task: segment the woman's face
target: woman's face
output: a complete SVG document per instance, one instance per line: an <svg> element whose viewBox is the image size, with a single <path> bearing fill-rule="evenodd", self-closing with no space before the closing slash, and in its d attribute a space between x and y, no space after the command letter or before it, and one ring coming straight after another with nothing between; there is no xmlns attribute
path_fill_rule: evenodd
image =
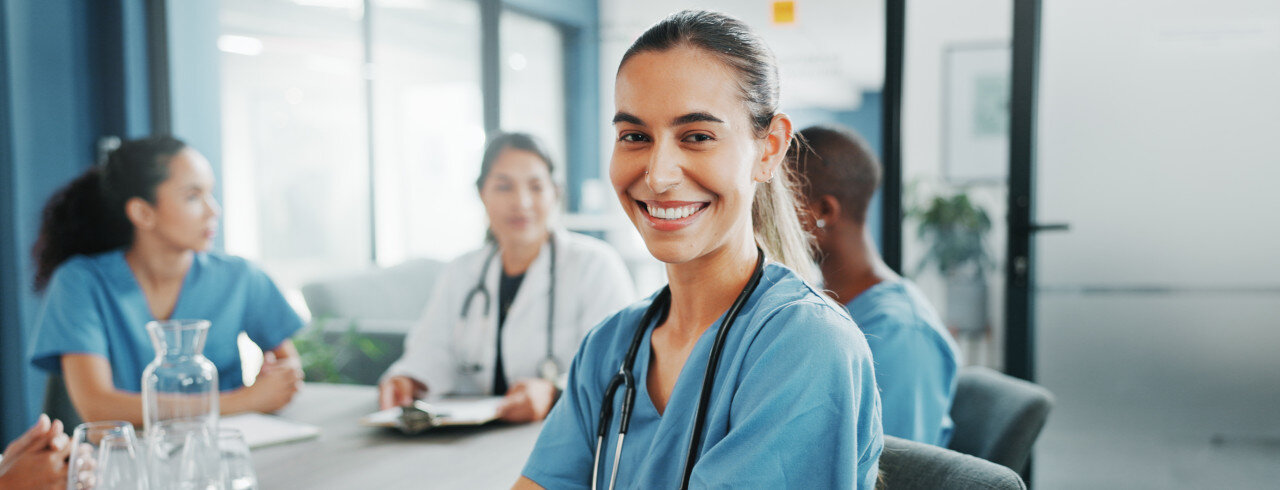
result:
<svg viewBox="0 0 1280 490"><path fill-rule="evenodd" d="M756 183L767 179L776 166L765 155L765 139L756 137L734 71L712 55L698 48L678 47L666 51L637 53L618 72L615 95L615 143L609 175L622 205L655 258L667 263L683 263L708 254L730 244L748 241L752 234L751 210Z"/></svg>
<svg viewBox="0 0 1280 490"><path fill-rule="evenodd" d="M489 219L491 229L500 246L511 246L540 244L545 239L548 228L548 218L556 203L557 195L547 164L535 153L519 149L509 148L502 151L495 160L480 190L480 195Z"/></svg>
<svg viewBox="0 0 1280 490"><path fill-rule="evenodd" d="M169 177L156 188L156 203L151 207L149 229L163 241L177 248L187 250L204 251L211 247L218 228L218 219L222 210L212 194L215 181L210 164L204 157L193 149L185 148L171 158L168 164Z"/></svg>

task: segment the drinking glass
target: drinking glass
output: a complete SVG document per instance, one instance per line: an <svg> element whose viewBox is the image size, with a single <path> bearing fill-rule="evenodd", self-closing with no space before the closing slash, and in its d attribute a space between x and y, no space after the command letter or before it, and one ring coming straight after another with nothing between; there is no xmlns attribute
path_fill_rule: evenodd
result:
<svg viewBox="0 0 1280 490"><path fill-rule="evenodd" d="M107 448L113 452L118 449L114 444L127 445L131 448L137 448L136 439L131 423L123 421L101 421L82 423L76 427L73 433L71 450L68 461L67 489L80 490L98 488L99 478L99 469L102 465L101 449L104 439L109 442L113 439L124 442L112 443Z"/></svg>
<svg viewBox="0 0 1280 490"><path fill-rule="evenodd" d="M225 481L226 490L257 490L256 476L252 463L251 453L242 433L238 429L222 428L219 433L218 443Z"/></svg>
<svg viewBox="0 0 1280 490"><path fill-rule="evenodd" d="M222 488L222 473L215 433L211 432L203 419L176 419L158 422L147 429L149 477L152 488L167 490L200 490Z"/></svg>
<svg viewBox="0 0 1280 490"><path fill-rule="evenodd" d="M135 440L126 433L110 433L104 436L99 444L96 473L96 484L95 490L148 490L148 481L145 470L144 461L140 454L140 448Z"/></svg>

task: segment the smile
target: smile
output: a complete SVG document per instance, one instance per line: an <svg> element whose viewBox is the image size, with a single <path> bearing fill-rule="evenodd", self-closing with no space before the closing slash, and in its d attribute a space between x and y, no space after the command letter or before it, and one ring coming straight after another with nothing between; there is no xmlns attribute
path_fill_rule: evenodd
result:
<svg viewBox="0 0 1280 490"><path fill-rule="evenodd" d="M637 204L652 224L659 229L665 231L673 231L691 223L709 206L710 202L668 201L642 201L636 200Z"/></svg>

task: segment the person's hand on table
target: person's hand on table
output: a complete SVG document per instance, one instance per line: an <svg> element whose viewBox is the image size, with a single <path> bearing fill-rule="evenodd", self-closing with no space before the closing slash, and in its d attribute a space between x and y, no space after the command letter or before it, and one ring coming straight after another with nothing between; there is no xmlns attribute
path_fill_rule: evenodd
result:
<svg viewBox="0 0 1280 490"><path fill-rule="evenodd" d="M21 489L63 489L66 483L67 459L70 448L69 439L63 431L62 421L55 420L51 422L47 415L42 414L34 426L6 447L3 454L4 458L0 462L0 490Z"/></svg>
<svg viewBox="0 0 1280 490"><path fill-rule="evenodd" d="M296 356L277 358L274 352L266 352L264 356L264 363L253 385L246 388L255 410L263 412L276 412L288 404L299 390L302 384L302 371Z"/></svg>
<svg viewBox="0 0 1280 490"><path fill-rule="evenodd" d="M385 378L379 385L379 410L402 406L406 406L425 395L426 389L425 385L407 376L398 375Z"/></svg>
<svg viewBox="0 0 1280 490"><path fill-rule="evenodd" d="M554 384L543 379L534 378L518 381L513 387L509 389L499 409L499 418L504 421L516 423L525 423L544 419L549 412L556 399L557 390Z"/></svg>

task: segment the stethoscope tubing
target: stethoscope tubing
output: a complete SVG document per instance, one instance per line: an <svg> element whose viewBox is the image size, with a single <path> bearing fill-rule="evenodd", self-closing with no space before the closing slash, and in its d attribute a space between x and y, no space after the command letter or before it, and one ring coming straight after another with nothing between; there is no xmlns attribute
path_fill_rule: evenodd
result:
<svg viewBox="0 0 1280 490"><path fill-rule="evenodd" d="M597 438L592 476L592 489L597 488L600 457L612 418L613 400L619 387L624 387L624 397L620 417L617 445L609 485L610 490L614 488L623 440L628 429L631 414L635 404L636 389L633 369L640 346L651 324L661 323L669 311L671 293L669 286L663 288L642 317L618 373L613 376L606 388L598 421ZM765 257L762 249L758 248L757 261L752 274L743 289L727 311L716 334L704 376L698 404L695 410L694 423L680 488L687 489L694 465L698 458L698 451L704 430L707 408L710 402L716 371L727 337L727 333L743 307L762 279ZM660 309L662 317L657 322L653 321Z"/></svg>
<svg viewBox="0 0 1280 490"><path fill-rule="evenodd" d="M558 371L558 363L554 356L554 328L556 285L557 281L556 274L557 251L554 231L550 231L548 236L549 254L549 283L545 354L543 364L550 363L556 366ZM485 286L488 272L499 251L496 243L485 259L478 281L468 292L464 300L460 316L463 321L468 317L473 299L477 294L481 295L484 301L483 312L487 316L490 307L491 295ZM479 364L472 370L479 371Z"/></svg>
<svg viewBox="0 0 1280 490"><path fill-rule="evenodd" d="M717 332L709 357L698 404L695 410L693 430L691 436L681 485L681 489L688 488L693 467L698 458L698 452L705 427L705 420L707 416L707 407L710 403L716 372L727 338L729 328L740 312L751 293L758 285L762 277L762 265L764 261L763 251L758 249L757 266L744 289L726 313L724 321Z"/></svg>

